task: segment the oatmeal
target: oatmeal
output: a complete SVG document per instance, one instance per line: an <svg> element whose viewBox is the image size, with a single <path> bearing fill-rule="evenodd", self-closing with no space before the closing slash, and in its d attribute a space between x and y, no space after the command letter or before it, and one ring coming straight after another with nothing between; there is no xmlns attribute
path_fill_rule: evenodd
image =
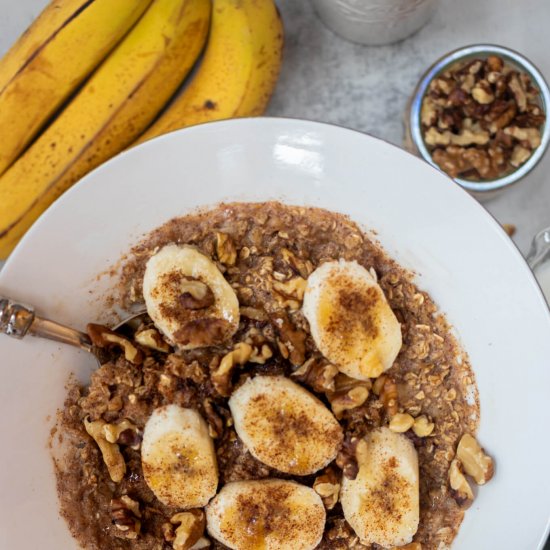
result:
<svg viewBox="0 0 550 550"><path fill-rule="evenodd" d="M73 534L86 550L227 548L234 533L222 532L227 520L214 523L225 494L239 495L256 481L284 480L285 500L298 491L311 506L295 513L311 518L309 538L319 525L319 549L384 548L362 532L362 525L411 518L388 538L389 525L379 525L380 540L415 541L405 548L436 550L452 543L472 494L472 480L485 482L492 474L492 462L474 439L480 417L477 393L472 367L431 298L412 283L412 275L392 260L349 219L323 210L268 203L222 205L214 210L171 220L131 250L114 301L127 308L155 296L144 284L149 259L174 244L185 250L185 257L200 256L213 263L238 304L203 286L186 270L185 291L177 298L187 313L156 309L133 334L117 335L92 325L95 343L110 353L110 359L94 372L89 386L72 385L58 423L68 454L56 467L61 510ZM321 326L336 330L332 323L315 327L302 304L310 298L312 274L329 262L341 266L354 265L371 300L380 300L380 312L361 327L351 317L354 304L342 301L349 330L362 330L386 361L351 362L344 371L339 366L342 350L327 359L329 346L319 346ZM201 486L191 506L172 485L150 475L151 452L167 433L153 423L163 414L184 425L191 410L198 419L195 428L170 441L205 466L210 464L208 445L194 451L192 441L211 441L217 483ZM371 469L380 466L387 478L386 493L376 486L367 498L382 504L367 511L358 510L353 503ZM257 539L276 537L277 519L286 509L282 498L274 517L257 519L248 505L244 517L252 515ZM377 445L394 445L401 450L394 460L383 463L373 453ZM418 479L394 476L402 461L418 465ZM250 422L249 405L266 412L262 423ZM201 322L213 315L225 315L222 329ZM348 343L348 360L359 348ZM393 334L391 345L381 335L386 330ZM179 461L170 471L186 470ZM367 301L358 309L372 311ZM406 507L396 512L396 503Z"/></svg>

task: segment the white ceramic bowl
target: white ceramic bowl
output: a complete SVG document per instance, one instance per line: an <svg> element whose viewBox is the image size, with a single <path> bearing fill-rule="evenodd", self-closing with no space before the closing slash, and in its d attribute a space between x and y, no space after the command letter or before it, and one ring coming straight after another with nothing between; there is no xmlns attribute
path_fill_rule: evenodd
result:
<svg viewBox="0 0 550 550"><path fill-rule="evenodd" d="M0 293L35 304L39 312L79 328L88 321L108 318L99 295L113 283L107 275L96 281L96 276L110 266L145 232L197 206L232 200L259 201L276 198L293 204L314 205L345 213L375 232L386 250L401 264L418 272L418 284L431 293L454 327L470 357L477 376L481 401L480 440L496 459L496 477L481 491L466 516L453 550L532 550L540 547L549 523L550 472L548 468L550 412L548 402L550 383L550 314L533 276L512 242L481 206L439 171L400 149L360 133L319 123L281 119L244 119L199 126L165 136L123 154L89 175L45 213L21 242L0 273ZM30 338L19 342L0 335L2 381L0 387L0 548L12 550L58 550L76 547L58 513L54 480L47 441L55 410L63 404L65 382L70 372L85 380L95 363L81 351Z"/></svg>

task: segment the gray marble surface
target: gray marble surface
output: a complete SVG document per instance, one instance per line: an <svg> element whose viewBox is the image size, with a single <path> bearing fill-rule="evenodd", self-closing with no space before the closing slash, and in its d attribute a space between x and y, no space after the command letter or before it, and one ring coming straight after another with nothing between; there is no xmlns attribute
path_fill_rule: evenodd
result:
<svg viewBox="0 0 550 550"><path fill-rule="evenodd" d="M284 62L278 86L267 114L311 119L333 123L363 131L398 145L403 143L403 119L406 103L424 70L441 55L458 47L474 43L494 43L516 49L537 65L546 78L550 81L550 0L441 0L438 10L427 26L405 41L389 46L369 47L351 43L334 34L324 26L307 0L278 0L285 26L286 41ZM540 229L550 224L550 152L530 175L500 196L484 205L502 223L512 223L518 227L514 239L523 252L527 251L532 236Z"/></svg>

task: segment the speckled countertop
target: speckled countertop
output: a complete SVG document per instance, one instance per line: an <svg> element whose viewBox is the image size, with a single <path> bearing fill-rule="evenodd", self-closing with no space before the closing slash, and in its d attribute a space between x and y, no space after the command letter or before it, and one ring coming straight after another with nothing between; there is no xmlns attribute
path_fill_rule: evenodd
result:
<svg viewBox="0 0 550 550"><path fill-rule="evenodd" d="M380 47L368 47L345 41L326 28L317 16L308 0L278 0L285 24L286 36L285 57L280 81L268 111L270 115L297 117L329 122L366 132L398 145L403 143L403 117L407 101L424 70L441 55L458 47L474 43L493 43L513 48L522 53L538 67L546 78L550 81L550 0L441 0L438 10L432 20L414 36L398 44ZM526 179L485 205L501 223L510 223L518 226L514 239L524 254L528 249L532 237L538 230L550 225L550 152Z"/></svg>

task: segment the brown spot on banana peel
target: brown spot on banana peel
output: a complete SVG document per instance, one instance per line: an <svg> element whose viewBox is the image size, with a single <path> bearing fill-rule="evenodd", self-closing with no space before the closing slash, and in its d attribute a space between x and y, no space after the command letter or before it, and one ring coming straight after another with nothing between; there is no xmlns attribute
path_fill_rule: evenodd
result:
<svg viewBox="0 0 550 550"><path fill-rule="evenodd" d="M89 138L85 145L81 149L77 157L72 160L65 168L40 194L19 217L4 229L0 231L0 240L4 237L26 217L37 205L45 194L47 194L67 173L74 165L77 162L81 161L84 153L94 144L96 140L109 126L111 122L121 110L125 107L125 103L122 103L111 115L106 121L99 131ZM136 85L130 92L129 97L135 94L144 84L162 61L160 58L151 69ZM64 188L61 192L56 193L56 199L58 197L81 178L86 174L82 174L79 176L71 179L63 186ZM33 222L32 220L29 225L23 229L22 236ZM81 139L85 139L86 135L81 135ZM24 159L23 155L20 160Z"/></svg>
<svg viewBox="0 0 550 550"><path fill-rule="evenodd" d="M86 158L82 159L84 154L109 127L112 121L125 106L123 102L117 109L112 112L110 117L98 131L92 136L90 136L86 144L79 148L78 154L64 169L61 173L56 175L54 180L49 183L46 188L42 189L38 197L28 205L21 215L6 227L0 230L0 238L4 238L15 229L17 225L24 224L14 234L8 242L0 243L0 255L9 253L18 240L41 213L41 207L42 211L67 189L84 175L89 169L65 182L64 181L61 189L55 189L59 184L60 180L66 176L68 171L72 169L75 163L80 162L86 162ZM141 79L130 93L130 96L136 94L138 91L148 79L151 73L155 72L157 64L163 62L160 58L156 65ZM44 201L44 196L48 194L54 195ZM70 154L73 149L72 146L67 149ZM82 137L83 141L87 137L83 135ZM47 206L42 207L45 201Z"/></svg>

